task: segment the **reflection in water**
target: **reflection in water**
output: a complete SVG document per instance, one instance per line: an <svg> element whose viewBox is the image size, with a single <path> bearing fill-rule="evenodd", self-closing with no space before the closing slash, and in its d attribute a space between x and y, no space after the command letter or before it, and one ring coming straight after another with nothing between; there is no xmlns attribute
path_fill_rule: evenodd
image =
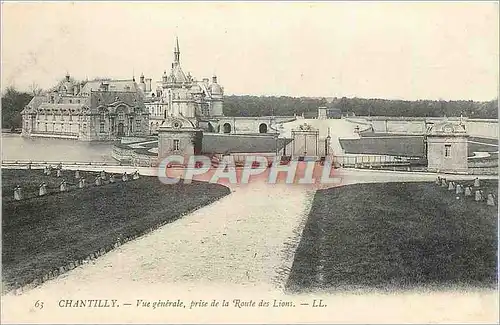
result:
<svg viewBox="0 0 500 325"><path fill-rule="evenodd" d="M8 134L4 133L2 136L2 160L9 160L58 161L66 162L71 161L94 162L117 162L111 157L112 149L112 142L85 142L76 140L45 138L27 138L17 134Z"/></svg>

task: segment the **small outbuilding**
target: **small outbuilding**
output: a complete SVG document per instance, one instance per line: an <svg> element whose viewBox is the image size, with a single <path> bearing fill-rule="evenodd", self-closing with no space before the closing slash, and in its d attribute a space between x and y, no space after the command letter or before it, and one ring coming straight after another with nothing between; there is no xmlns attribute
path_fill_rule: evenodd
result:
<svg viewBox="0 0 500 325"><path fill-rule="evenodd" d="M433 125L428 128L426 136L427 144L427 150L428 170L435 172L467 172L468 165L467 163L468 143L467 141L468 135L465 127L461 124L444 121Z"/></svg>

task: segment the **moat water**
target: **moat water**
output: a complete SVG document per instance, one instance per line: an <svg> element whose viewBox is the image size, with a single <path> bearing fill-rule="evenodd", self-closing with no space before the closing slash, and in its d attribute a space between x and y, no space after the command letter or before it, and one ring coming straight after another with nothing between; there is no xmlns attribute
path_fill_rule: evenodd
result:
<svg viewBox="0 0 500 325"><path fill-rule="evenodd" d="M13 134L3 133L1 139L2 160L29 160L38 161L85 162L117 162L111 157L113 143L109 142L92 143L66 139L38 138L29 138L23 137L19 134Z"/></svg>

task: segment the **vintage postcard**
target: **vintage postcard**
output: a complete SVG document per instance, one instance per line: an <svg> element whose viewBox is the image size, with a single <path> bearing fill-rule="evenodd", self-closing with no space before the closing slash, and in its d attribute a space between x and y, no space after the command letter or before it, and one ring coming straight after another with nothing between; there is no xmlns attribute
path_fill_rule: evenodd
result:
<svg viewBox="0 0 500 325"><path fill-rule="evenodd" d="M123 323L290 323L498 323L498 152L499 2L75 2L2 2L1 136L2 244L1 323Z"/></svg>

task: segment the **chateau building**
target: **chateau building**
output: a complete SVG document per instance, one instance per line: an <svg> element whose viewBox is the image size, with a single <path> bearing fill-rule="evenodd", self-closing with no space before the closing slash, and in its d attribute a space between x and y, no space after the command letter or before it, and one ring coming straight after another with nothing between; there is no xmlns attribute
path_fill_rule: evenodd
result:
<svg viewBox="0 0 500 325"><path fill-rule="evenodd" d="M218 84L217 77L213 76L211 82L207 77L200 81L192 77L190 73L185 74L181 66L180 59L180 49L178 39L176 39L174 50L174 59L169 73L165 70L160 81L157 82L157 86L155 92L151 88L151 79L145 79L141 75L141 80L139 85L145 94L145 104L148 108L150 113L150 125L151 133L156 134L160 126L165 123L166 117L174 117L181 116L191 121L196 127L200 127L206 131L214 132L217 124L217 117L223 116L223 87Z"/></svg>
<svg viewBox="0 0 500 325"><path fill-rule="evenodd" d="M89 141L98 140L115 140L124 136L141 136L149 134L149 114L144 103L144 94L135 80L98 80L83 82L74 81L69 74L53 88L40 96L35 96L21 112L23 122L22 135L29 136L67 138Z"/></svg>

